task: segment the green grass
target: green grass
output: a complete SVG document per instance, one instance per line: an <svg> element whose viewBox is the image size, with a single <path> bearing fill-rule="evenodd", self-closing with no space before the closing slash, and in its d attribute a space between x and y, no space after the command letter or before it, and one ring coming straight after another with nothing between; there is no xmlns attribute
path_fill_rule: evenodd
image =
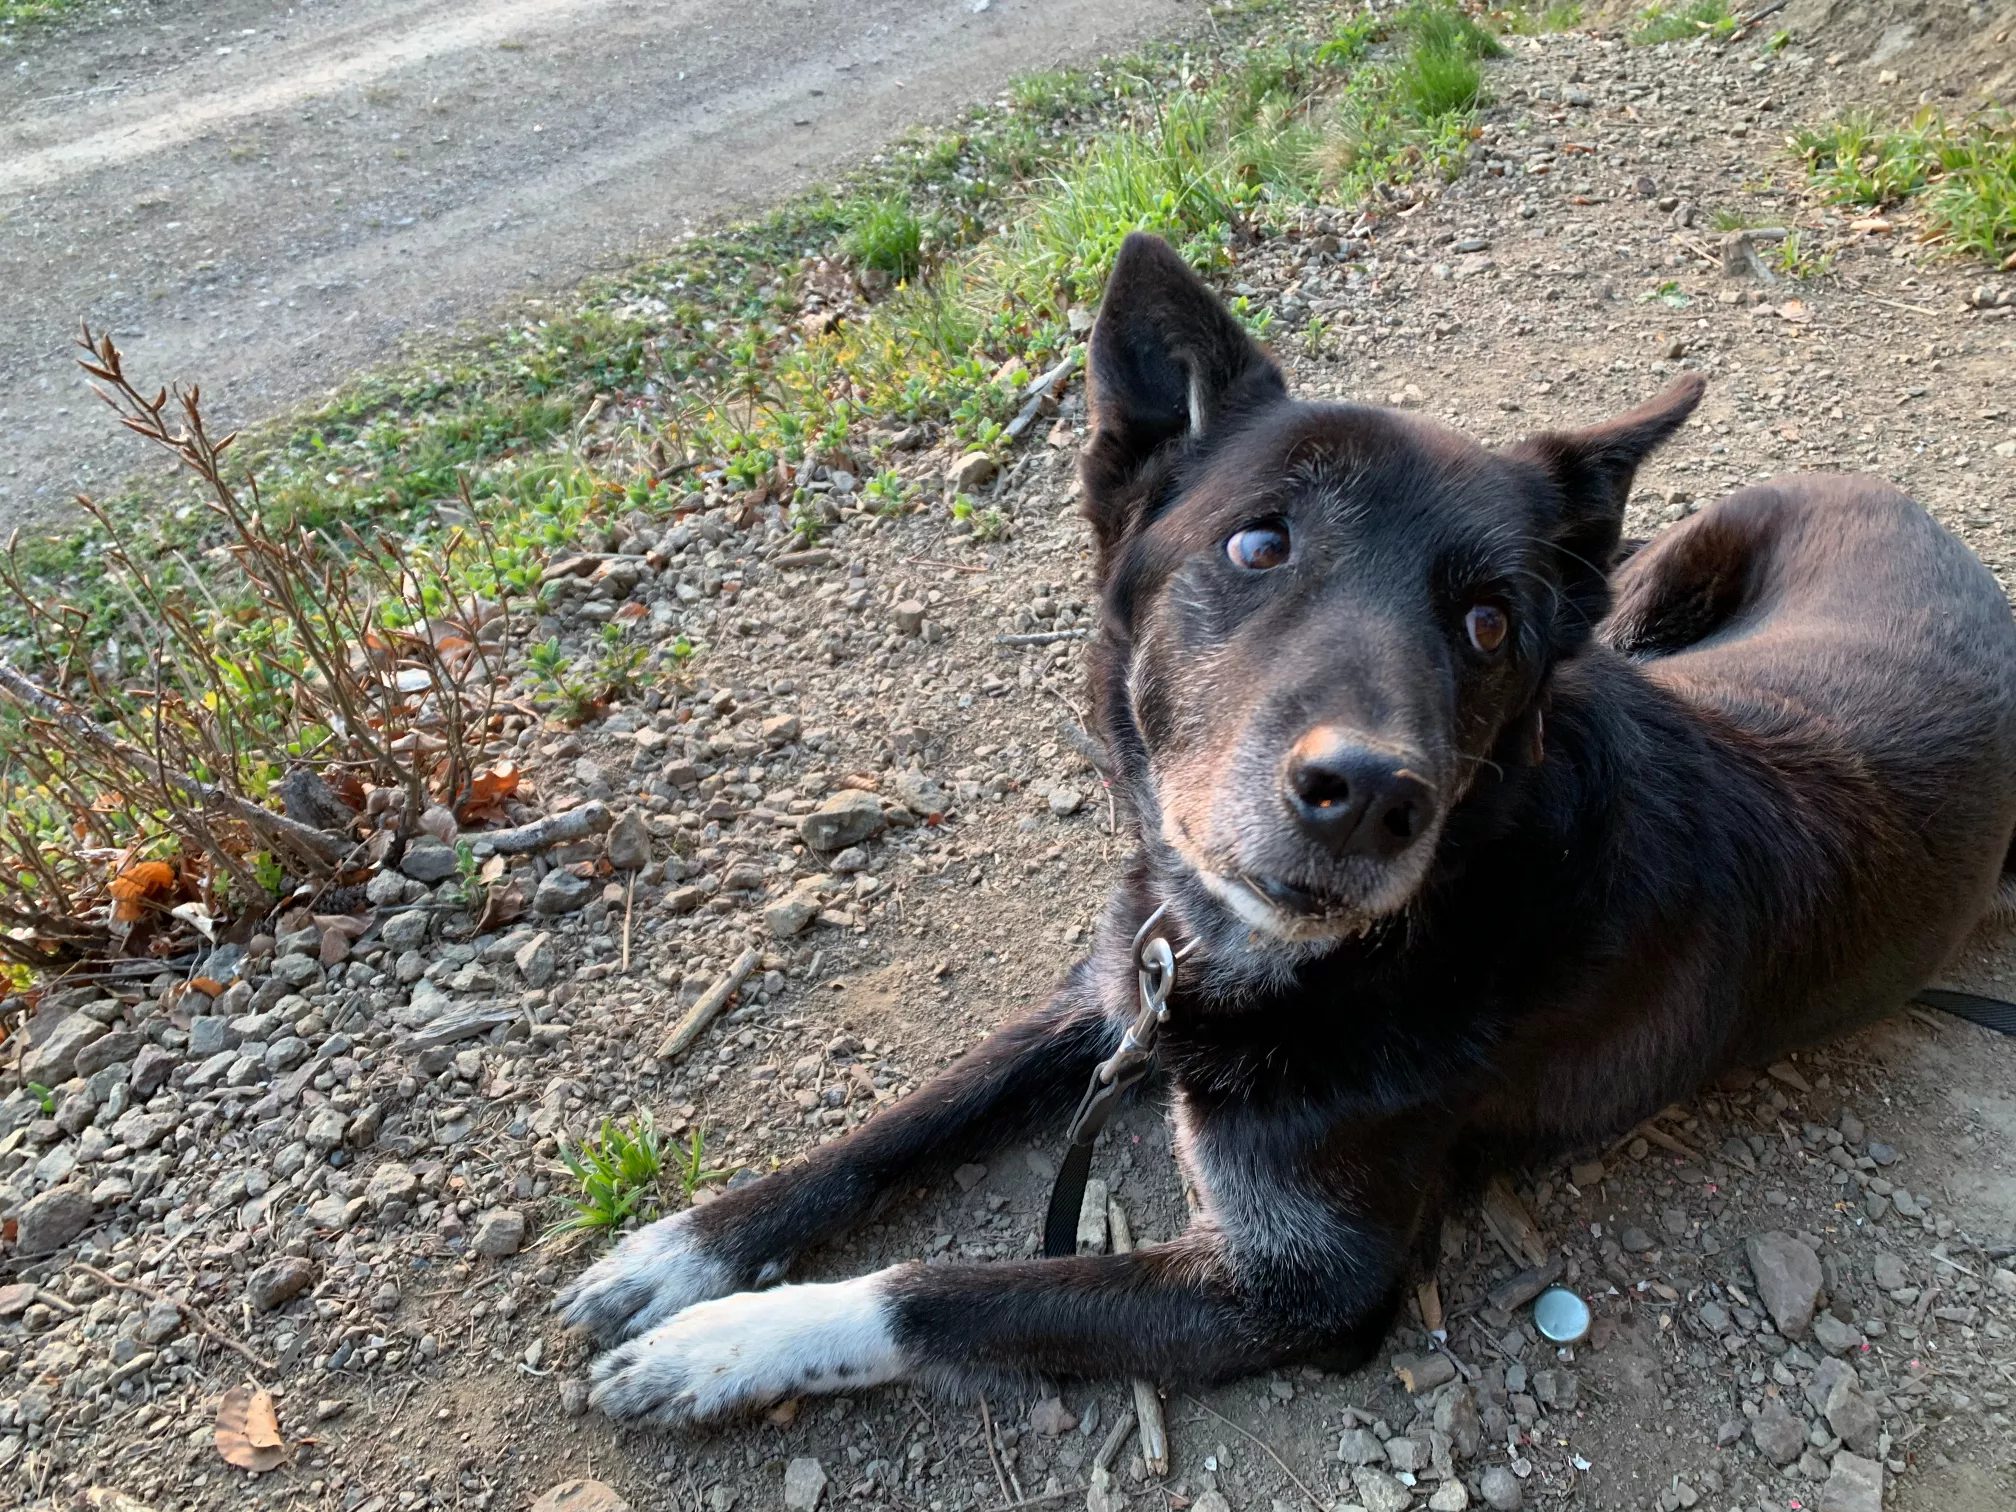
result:
<svg viewBox="0 0 2016 1512"><path fill-rule="evenodd" d="M0 0L0 28L49 20L82 8L86 0Z"/></svg>
<svg viewBox="0 0 2016 1512"><path fill-rule="evenodd" d="M568 1199L575 1212L548 1231L548 1238L579 1232L616 1230L632 1218L648 1218L655 1210L655 1198L665 1156L663 1141L648 1111L623 1127L605 1118L598 1134L590 1136L578 1149L561 1143L560 1159L581 1190L578 1198Z"/></svg>
<svg viewBox="0 0 2016 1512"><path fill-rule="evenodd" d="M1516 35L1531 36L1570 30L1583 22L1583 7L1578 0L1517 0L1498 13L1496 19L1507 31Z"/></svg>
<svg viewBox="0 0 2016 1512"><path fill-rule="evenodd" d="M914 278L923 267L924 222L904 197L891 194L862 202L852 210L841 244L842 253L857 267L873 269L899 281Z"/></svg>
<svg viewBox="0 0 2016 1512"><path fill-rule="evenodd" d="M1922 212L1930 229L1951 249L2000 263L2016 255L2016 118L2007 110L1988 110L1954 122L1926 109L1901 126L1887 126L1872 112L1854 112L1826 126L1801 131L1792 139L1813 180L1828 201L1882 208L1912 201Z"/></svg>
<svg viewBox="0 0 2016 1512"><path fill-rule="evenodd" d="M1631 42L1641 46L1706 37L1716 40L1724 39L1733 34L1737 25L1726 0L1692 0L1689 4L1677 8L1661 3L1652 4L1640 13L1638 26L1630 35Z"/></svg>

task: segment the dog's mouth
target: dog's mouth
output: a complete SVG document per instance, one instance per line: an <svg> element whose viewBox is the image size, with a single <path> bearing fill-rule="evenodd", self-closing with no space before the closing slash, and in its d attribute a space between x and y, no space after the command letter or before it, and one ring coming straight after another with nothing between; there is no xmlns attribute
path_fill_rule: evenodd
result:
<svg viewBox="0 0 2016 1512"><path fill-rule="evenodd" d="M1240 872L1225 872L1200 868L1194 873L1208 890L1249 925L1266 934L1287 941L1336 941L1363 936L1378 923L1384 912L1368 908L1361 898L1347 898L1277 876Z"/></svg>

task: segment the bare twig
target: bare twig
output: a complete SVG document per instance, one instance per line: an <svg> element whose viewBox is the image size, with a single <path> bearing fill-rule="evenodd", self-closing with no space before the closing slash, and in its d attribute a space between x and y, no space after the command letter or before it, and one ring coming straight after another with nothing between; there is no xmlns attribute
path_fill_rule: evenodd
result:
<svg viewBox="0 0 2016 1512"><path fill-rule="evenodd" d="M1005 1471L997 1452L993 1425L986 1395L982 1393L979 1398L979 1410L983 1426L983 1442L995 1473L1000 1490L1005 1502L1012 1506L1021 1500L1010 1489Z"/></svg>
<svg viewBox="0 0 2016 1512"><path fill-rule="evenodd" d="M636 872L629 873L626 885L620 969L625 975L629 972L631 959L632 929Z"/></svg>
<svg viewBox="0 0 2016 1512"><path fill-rule="evenodd" d="M270 1377L276 1373L276 1367L253 1352L249 1347L218 1327L194 1304L177 1300L154 1288L133 1281L122 1281L82 1261L72 1261L75 1267L106 1286L134 1292L152 1301L175 1307L205 1335L236 1352L264 1376Z"/></svg>
<svg viewBox="0 0 2016 1512"><path fill-rule="evenodd" d="M1008 634L996 636L994 641L996 645L1009 647L1036 646L1086 639L1090 632L1084 628L1072 628L1062 630L1017 634Z"/></svg>
<svg viewBox="0 0 2016 1512"><path fill-rule="evenodd" d="M352 849L346 841L274 813L217 785L159 768L155 769L162 784L188 801L221 810L333 867ZM143 772L155 765L151 757L23 675L4 659L0 659L0 687L24 706L60 724L113 759Z"/></svg>
<svg viewBox="0 0 2016 1512"><path fill-rule="evenodd" d="M714 982L660 1044L656 1052L657 1059L669 1061L684 1053L700 1035L730 997L761 961L761 953L753 948L743 951L728 972Z"/></svg>
<svg viewBox="0 0 2016 1512"><path fill-rule="evenodd" d="M1161 1476L1168 1473L1170 1456L1166 1422L1159 1394L1153 1383L1136 1377L1131 1383L1144 1463L1152 1475ZM1124 1209L1117 1200L1109 1197L1107 1214L1112 1250L1116 1255L1131 1253L1134 1247L1130 1221Z"/></svg>
<svg viewBox="0 0 2016 1512"><path fill-rule="evenodd" d="M480 844L500 853L515 854L528 852L602 833L612 827L615 818L606 804L595 800L558 814L553 814L515 828L490 832L474 831L464 836L474 844Z"/></svg>

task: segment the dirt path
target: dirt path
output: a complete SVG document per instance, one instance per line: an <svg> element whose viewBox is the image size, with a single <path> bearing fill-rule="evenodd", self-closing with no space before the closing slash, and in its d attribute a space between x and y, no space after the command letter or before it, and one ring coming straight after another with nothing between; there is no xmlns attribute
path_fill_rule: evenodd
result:
<svg viewBox="0 0 2016 1512"><path fill-rule="evenodd" d="M209 0L190 6L128 0L120 16L56 28L0 53L0 419L11 445L0 465L0 531L126 475L137 458L78 380L69 344L81 317L111 328L146 371L201 374L237 422L277 412L388 356L402 340L484 314L518 291L569 286L590 270L663 245L708 213L767 203L856 159L909 126L985 98L1014 72L1097 55L1196 15L1178 0L561 0L307 0L282 13L266 0Z"/></svg>

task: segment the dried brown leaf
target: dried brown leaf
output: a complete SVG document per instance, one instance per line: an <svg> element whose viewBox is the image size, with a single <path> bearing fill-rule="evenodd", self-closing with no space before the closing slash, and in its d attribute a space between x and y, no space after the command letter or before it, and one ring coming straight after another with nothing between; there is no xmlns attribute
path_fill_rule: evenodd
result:
<svg viewBox="0 0 2016 1512"><path fill-rule="evenodd" d="M241 1469L265 1471L277 1468L289 1458L289 1452L279 1430L274 1402L271 1392L241 1385L226 1392L217 1409L215 1442L219 1453L230 1464Z"/></svg>

